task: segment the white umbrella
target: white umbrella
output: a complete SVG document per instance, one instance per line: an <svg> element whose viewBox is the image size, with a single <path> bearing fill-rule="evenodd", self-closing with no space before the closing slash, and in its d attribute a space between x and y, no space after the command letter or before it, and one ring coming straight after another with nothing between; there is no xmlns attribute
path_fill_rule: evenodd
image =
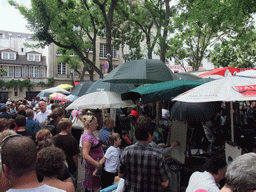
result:
<svg viewBox="0 0 256 192"><path fill-rule="evenodd" d="M219 79L224 78L224 76L220 75L210 75L202 77L205 79L206 78Z"/></svg>
<svg viewBox="0 0 256 192"><path fill-rule="evenodd" d="M50 93L57 93L70 94L70 92L62 88L57 86L58 87L54 87L43 90L42 91Z"/></svg>
<svg viewBox="0 0 256 192"><path fill-rule="evenodd" d="M124 101L121 99L121 95L120 93L105 91L99 91L101 92L96 92L90 93L80 97L71 104L66 108L67 110L72 109L95 109L100 108L98 109L112 108L116 108L133 107L134 105L132 101L128 100Z"/></svg>
<svg viewBox="0 0 256 192"><path fill-rule="evenodd" d="M231 101L231 123L232 141L234 141L234 136L233 113L233 109L232 102L235 101L241 101L256 100L256 79L236 76L233 76L229 77L224 77L224 78L209 82L202 85L196 87L184 93L179 95L173 99L174 101L189 102L202 102L223 101Z"/></svg>
<svg viewBox="0 0 256 192"><path fill-rule="evenodd" d="M252 77L256 78L256 70L245 70L247 71L243 71L236 74L238 76L243 76Z"/></svg>

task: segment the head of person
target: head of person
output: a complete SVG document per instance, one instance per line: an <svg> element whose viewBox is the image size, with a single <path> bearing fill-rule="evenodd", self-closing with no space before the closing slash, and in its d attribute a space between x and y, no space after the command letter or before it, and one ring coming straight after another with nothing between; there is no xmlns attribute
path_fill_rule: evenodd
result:
<svg viewBox="0 0 256 192"><path fill-rule="evenodd" d="M104 119L103 123L104 127L110 130L112 130L114 127L114 120L112 118L108 117Z"/></svg>
<svg viewBox="0 0 256 192"><path fill-rule="evenodd" d="M98 122L96 117L94 115L88 114L90 115L84 115L82 119L83 120L84 128L89 129L96 130L98 126Z"/></svg>
<svg viewBox="0 0 256 192"><path fill-rule="evenodd" d="M60 105L57 103L53 103L51 106L51 111L52 111L57 108L60 108Z"/></svg>
<svg viewBox="0 0 256 192"><path fill-rule="evenodd" d="M40 111L44 113L46 111L47 107L46 103L44 101L40 101L38 104Z"/></svg>
<svg viewBox="0 0 256 192"><path fill-rule="evenodd" d="M62 118L59 122L57 126L57 130L61 130L60 131L64 130L71 129L72 125L72 121L70 119L66 118Z"/></svg>
<svg viewBox="0 0 256 192"><path fill-rule="evenodd" d="M254 153L248 153L240 156L235 159L228 167L226 173L226 186L234 192L251 192L256 191L256 154Z"/></svg>
<svg viewBox="0 0 256 192"><path fill-rule="evenodd" d="M206 160L205 166L204 164L205 171L209 172L214 178L216 182L217 183L218 183L223 179L225 178L226 168L227 164L225 160L221 157L217 156L213 156Z"/></svg>
<svg viewBox="0 0 256 192"><path fill-rule="evenodd" d="M34 117L34 111L30 109L26 111L26 116L31 119L35 118Z"/></svg>
<svg viewBox="0 0 256 192"><path fill-rule="evenodd" d="M1 112L3 112L3 113L7 111L7 107L6 106L2 106L1 108Z"/></svg>
<svg viewBox="0 0 256 192"><path fill-rule="evenodd" d="M38 143L42 141L44 141L48 139L51 139L52 137L52 136L51 132L47 129L42 129L38 131L35 137L36 142Z"/></svg>
<svg viewBox="0 0 256 192"><path fill-rule="evenodd" d="M20 106L19 104L18 111L25 110L25 105L21 104Z"/></svg>
<svg viewBox="0 0 256 192"><path fill-rule="evenodd" d="M21 127L26 126L26 117L22 115L18 115L15 119L15 124L18 126L16 127Z"/></svg>
<svg viewBox="0 0 256 192"><path fill-rule="evenodd" d="M41 149L38 153L38 161L36 166L36 170L41 174L46 177L55 177L59 176L63 173L65 166L65 156L64 152L60 149L56 147L48 147Z"/></svg>
<svg viewBox="0 0 256 192"><path fill-rule="evenodd" d="M156 124L152 122L151 118L147 117L143 117L145 118L141 118L135 125L135 136L138 141L147 141L151 142L153 138L155 130L156 130L155 125Z"/></svg>
<svg viewBox="0 0 256 192"><path fill-rule="evenodd" d="M31 139L27 137L21 136L17 136L13 137L5 138L1 146L1 150L3 169L5 174L7 178L15 180L20 177L25 176L33 172L35 172L37 157L37 152L35 142Z"/></svg>
<svg viewBox="0 0 256 192"><path fill-rule="evenodd" d="M5 130L9 129L12 122L10 122L12 121L5 118L0 118L0 133L4 131Z"/></svg>
<svg viewBox="0 0 256 192"><path fill-rule="evenodd" d="M62 119L65 115L65 111L63 109L57 108L53 110L50 114L49 116L48 114L48 119L52 118L52 119L57 121L58 119L58 121Z"/></svg>
<svg viewBox="0 0 256 192"><path fill-rule="evenodd" d="M37 151L39 151L43 149L43 148L50 147L54 147L55 146L54 141L53 139L47 139L45 140L44 140L38 143L37 147Z"/></svg>
<svg viewBox="0 0 256 192"><path fill-rule="evenodd" d="M109 142L112 147L115 143L116 142L120 142L118 144L122 143L121 142L120 135L117 133L111 133L109 136Z"/></svg>

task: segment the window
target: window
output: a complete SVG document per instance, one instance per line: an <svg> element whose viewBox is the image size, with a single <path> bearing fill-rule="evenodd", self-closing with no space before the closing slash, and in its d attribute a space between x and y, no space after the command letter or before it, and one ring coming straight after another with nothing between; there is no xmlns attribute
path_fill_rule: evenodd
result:
<svg viewBox="0 0 256 192"><path fill-rule="evenodd" d="M39 54L28 54L27 56L27 60L30 61L37 61L37 62L41 61L41 55Z"/></svg>
<svg viewBox="0 0 256 192"><path fill-rule="evenodd" d="M35 69L35 77L37 77L38 79L39 75L39 67L37 66L36 65L34 71Z"/></svg>
<svg viewBox="0 0 256 192"><path fill-rule="evenodd" d="M18 87L14 87L14 96L17 97L18 95Z"/></svg>
<svg viewBox="0 0 256 192"><path fill-rule="evenodd" d="M13 77L14 77L14 66L9 66L9 72L8 76Z"/></svg>
<svg viewBox="0 0 256 192"><path fill-rule="evenodd" d="M59 63L58 66L58 74L67 74L66 69L66 63Z"/></svg>
<svg viewBox="0 0 256 192"><path fill-rule="evenodd" d="M22 67L20 67L16 66L15 69L15 77L21 77L21 73Z"/></svg>
<svg viewBox="0 0 256 192"><path fill-rule="evenodd" d="M100 47L100 57L107 58L106 44L102 44L101 42ZM112 58L118 58L117 55L117 50L112 44L111 51Z"/></svg>
<svg viewBox="0 0 256 192"><path fill-rule="evenodd" d="M9 60L16 60L16 54L14 53L2 52L2 59Z"/></svg>
<svg viewBox="0 0 256 192"><path fill-rule="evenodd" d="M27 66L23 66L22 76L25 78L29 77L28 76L28 67Z"/></svg>
<svg viewBox="0 0 256 192"><path fill-rule="evenodd" d="M34 73L33 66L30 66L29 69L29 75L30 77L34 77Z"/></svg>
<svg viewBox="0 0 256 192"><path fill-rule="evenodd" d="M3 69L7 71L7 73L3 74L4 77L7 77L8 76L8 66L2 66Z"/></svg>
<svg viewBox="0 0 256 192"><path fill-rule="evenodd" d="M45 77L46 76L45 73L45 69L46 68L42 67L40 69L40 77Z"/></svg>

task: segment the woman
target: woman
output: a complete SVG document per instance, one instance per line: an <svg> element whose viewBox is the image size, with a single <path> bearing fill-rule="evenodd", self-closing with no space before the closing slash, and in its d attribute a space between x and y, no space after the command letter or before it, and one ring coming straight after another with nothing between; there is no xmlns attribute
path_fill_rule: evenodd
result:
<svg viewBox="0 0 256 192"><path fill-rule="evenodd" d="M63 151L57 147L51 146L52 147L48 147L41 149L38 153L38 161L36 166L37 168L37 172L43 175L44 177L42 183L48 185L61 189L62 189L68 192L75 192L75 190L74 186L72 182L65 182L58 179L58 176L62 175L64 171L65 167L65 155Z"/></svg>
<svg viewBox="0 0 256 192"><path fill-rule="evenodd" d="M100 166L101 166L99 162L103 157L104 156L102 148L100 143L99 142L99 138L95 136L93 132L97 129L98 124L97 119L95 116L91 115L84 115L82 121L83 119L84 127L84 133L82 137L83 155L85 170L85 175L83 183L83 187L85 188L85 192L89 191L91 192L98 189L100 186L100 175L93 176L93 173L96 168L100 168Z"/></svg>

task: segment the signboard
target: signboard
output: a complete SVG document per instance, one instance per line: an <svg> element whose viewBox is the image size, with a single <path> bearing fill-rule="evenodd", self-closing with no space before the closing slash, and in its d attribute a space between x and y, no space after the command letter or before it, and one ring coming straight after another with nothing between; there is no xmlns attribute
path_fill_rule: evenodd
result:
<svg viewBox="0 0 256 192"><path fill-rule="evenodd" d="M108 73L109 69L109 63L110 62L106 61L104 67L104 72L107 73Z"/></svg>

